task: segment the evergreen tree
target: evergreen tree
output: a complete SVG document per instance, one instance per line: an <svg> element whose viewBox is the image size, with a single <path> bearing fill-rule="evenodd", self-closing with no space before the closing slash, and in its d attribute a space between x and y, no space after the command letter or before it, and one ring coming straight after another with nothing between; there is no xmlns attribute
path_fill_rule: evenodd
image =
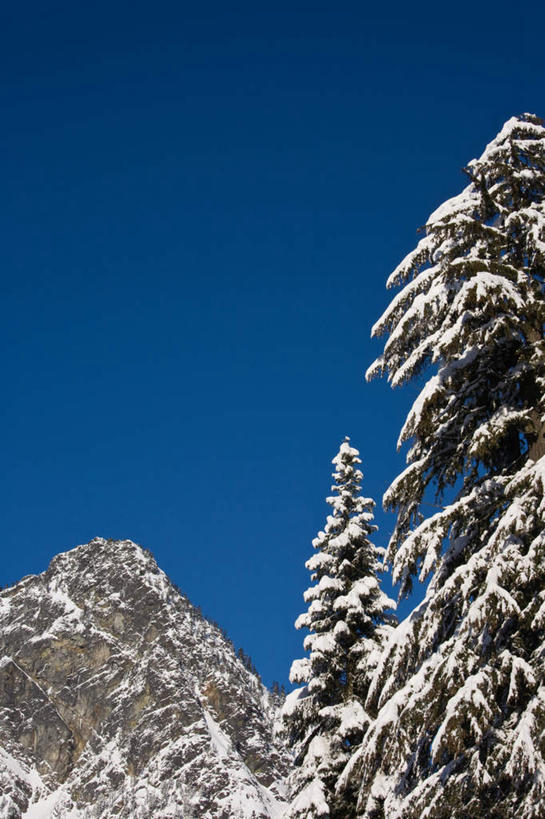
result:
<svg viewBox="0 0 545 819"><path fill-rule="evenodd" d="M378 660L381 642L389 627L387 609L395 605L380 589L376 574L380 569L378 557L383 551L373 546L368 537L377 529L372 523L374 501L360 496L361 471L356 466L361 463L358 451L352 447L346 437L333 461L335 466L333 496L326 499L332 508L324 529L312 543L317 552L305 563L315 583L305 593L304 598L310 608L296 620L296 628L307 628L310 632L303 643L310 657L293 662L290 676L291 682L301 682L305 685L288 695L283 711L291 746L295 749L295 770L290 782L292 801L287 816L293 819L317 819L324 816L345 819L352 815L354 800L335 793L338 777L360 741L369 719L362 707L370 675Z"/></svg>
<svg viewBox="0 0 545 819"><path fill-rule="evenodd" d="M542 816L545 799L545 544L544 527L545 443L544 434L545 388L544 300L545 249L545 128L537 117L526 115L510 119L480 157L467 165L468 187L429 217L422 240L390 277L389 285L404 285L372 332L390 334L383 354L368 373L387 372L394 386L423 373L430 376L408 415L399 442L409 441L408 466L385 494L385 505L398 510L397 524L386 554L403 594L409 593L414 575L432 576L425 599L391 637L372 681L366 707L380 709L343 781L360 784L359 816L441 819L483 817L528 819ZM425 504L433 487L444 507L426 518Z"/></svg>
<svg viewBox="0 0 545 819"><path fill-rule="evenodd" d="M272 682L271 689L271 693L276 707L279 707L283 705L286 695L285 687L276 680Z"/></svg>

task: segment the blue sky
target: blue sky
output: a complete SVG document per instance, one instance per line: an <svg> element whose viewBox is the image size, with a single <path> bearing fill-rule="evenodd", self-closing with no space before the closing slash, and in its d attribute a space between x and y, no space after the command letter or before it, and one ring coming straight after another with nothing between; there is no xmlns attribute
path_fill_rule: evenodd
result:
<svg viewBox="0 0 545 819"><path fill-rule="evenodd" d="M462 165L479 153L510 115L528 110L545 116L543 33L545 13L537 2L525 15L513 15L511 4L456 3L455 13L438 4L290 3L259 4L113 3L29 3L0 8L0 73L2 193L2 317L0 331L4 365L1 583L44 569L54 554L98 535L133 539L152 549L161 567L250 654L266 681L286 681L291 660L302 654L302 635L292 628L309 578L304 563L312 551L311 540L326 520L332 458L346 433L363 454L364 491L379 502L377 543L385 544L394 519L380 512L381 495L405 462L395 449L399 429L417 386L393 392L383 383L364 384L363 373L381 348L368 333L389 300L384 285L389 272L416 241L416 230L436 206L463 187Z"/></svg>

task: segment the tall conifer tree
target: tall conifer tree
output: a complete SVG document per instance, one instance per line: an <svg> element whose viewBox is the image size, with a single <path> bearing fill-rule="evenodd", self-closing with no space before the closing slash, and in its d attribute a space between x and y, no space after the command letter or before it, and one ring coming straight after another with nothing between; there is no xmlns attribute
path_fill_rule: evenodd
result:
<svg viewBox="0 0 545 819"><path fill-rule="evenodd" d="M291 778L292 803L287 814L290 819L349 818L353 813L356 801L345 793L338 797L335 790L339 775L360 741L369 720L361 704L366 695L371 672L377 664L381 646L390 618L386 610L395 605L380 589L377 574L380 569L378 557L383 551L373 546L368 537L377 529L372 522L374 501L360 496L361 471L359 454L346 437L333 461L335 467L333 493L326 501L332 508L324 529L312 543L317 552L305 563L315 583L305 593L304 598L310 608L296 620L296 628L307 628L310 632L303 643L310 656L293 662L290 680L306 684L287 697L283 713L291 744L295 749L295 772Z"/></svg>
<svg viewBox="0 0 545 819"><path fill-rule="evenodd" d="M358 816L408 819L459 819L463 817L539 819L545 803L545 437L545 344L544 339L545 213L545 128L532 114L510 119L480 157L467 165L468 187L429 217L422 240L390 277L389 286L403 286L373 330L375 335L390 334L383 353L368 374L387 372L393 386L433 370L409 414L399 440L410 442L407 467L386 493L385 505L398 510L397 524L386 555L404 595L410 591L414 575L431 579L425 599L390 638L370 688L366 707L380 710L344 776L344 783L360 784ZM425 513L432 487L445 506L429 517Z"/></svg>

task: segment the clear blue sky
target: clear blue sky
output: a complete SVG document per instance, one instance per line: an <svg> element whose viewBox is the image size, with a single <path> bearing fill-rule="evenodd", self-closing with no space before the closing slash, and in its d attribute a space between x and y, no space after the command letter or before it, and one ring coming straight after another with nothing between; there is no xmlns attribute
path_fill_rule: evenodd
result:
<svg viewBox="0 0 545 819"><path fill-rule="evenodd" d="M519 14L510 3L405 4L327 3L120 3L3 3L0 10L2 309L0 333L4 362L1 583L44 569L54 554L98 535L133 539L152 549L161 567L251 655L266 681L286 681L291 660L302 654L302 635L292 628L309 578L303 562L312 554L311 540L326 518L332 458L346 433L364 456L365 493L378 500L404 463L394 444L415 388L393 392L383 383L364 384L363 373L382 346L369 338L370 327L386 305L385 277L416 241L416 229L436 206L465 184L459 168L480 152L510 115L528 110L545 116L544 7L536 1ZM378 542L384 545L394 522L380 512Z"/></svg>

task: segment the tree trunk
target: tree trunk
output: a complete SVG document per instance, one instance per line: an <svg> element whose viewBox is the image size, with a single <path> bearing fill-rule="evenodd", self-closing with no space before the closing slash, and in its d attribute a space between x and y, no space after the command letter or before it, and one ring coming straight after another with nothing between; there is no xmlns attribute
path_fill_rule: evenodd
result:
<svg viewBox="0 0 545 819"><path fill-rule="evenodd" d="M545 425L541 419L541 415L538 410L533 410L531 413L531 418L534 430L535 430L535 439L530 443L528 457L535 462L545 455Z"/></svg>

